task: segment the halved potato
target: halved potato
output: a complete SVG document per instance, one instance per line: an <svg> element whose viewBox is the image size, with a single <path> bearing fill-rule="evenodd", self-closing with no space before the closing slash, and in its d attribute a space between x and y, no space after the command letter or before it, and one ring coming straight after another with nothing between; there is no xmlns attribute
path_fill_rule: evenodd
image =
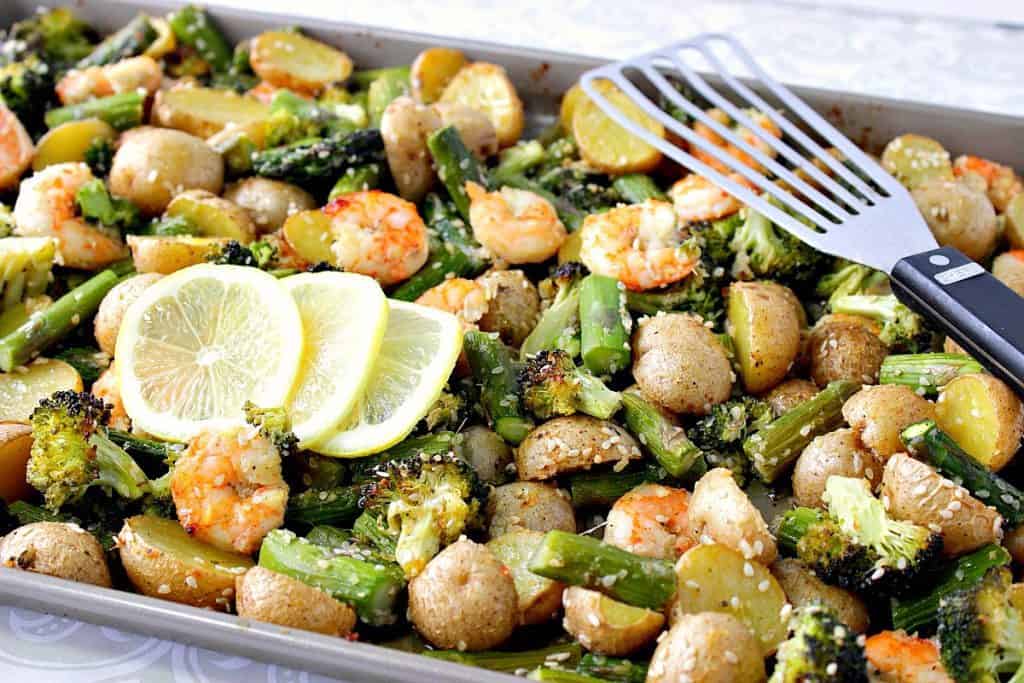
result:
<svg viewBox="0 0 1024 683"><path fill-rule="evenodd" d="M421 52L412 63L410 76L413 96L421 103L430 104L440 99L447 85L466 64L467 59L464 53L454 48L438 47L432 47Z"/></svg>
<svg viewBox="0 0 1024 683"><path fill-rule="evenodd" d="M881 159L882 166L908 188L912 189L933 178L953 180L952 165L948 151L936 140L916 134L905 134L891 140L884 149Z"/></svg>
<svg viewBox="0 0 1024 683"><path fill-rule="evenodd" d="M641 173L650 171L660 162L662 155L660 151L628 132L604 113L594 101L585 96L573 108L572 131L582 158L601 171L612 174ZM626 116L658 138L665 138L665 128L648 115L628 97L612 84L602 87L602 95Z"/></svg>
<svg viewBox="0 0 1024 683"><path fill-rule="evenodd" d="M188 535L176 521L149 515L138 515L127 519L118 536L118 549L126 574L136 589L145 595L191 605L225 611L229 610L234 602L236 578L246 572L254 564L248 556L221 550L200 542Z"/></svg>
<svg viewBox="0 0 1024 683"><path fill-rule="evenodd" d="M323 591L289 576L256 566L236 578L237 614L241 617L294 628L317 632L325 635L345 637L350 634L356 622L356 613L352 607L335 599Z"/></svg>
<svg viewBox="0 0 1024 683"><path fill-rule="evenodd" d="M540 624L551 620L561 607L564 584L542 577L529 571L527 566L533 553L544 538L544 532L521 529L506 533L488 542L487 547L510 571L516 588L521 624L526 625Z"/></svg>
<svg viewBox="0 0 1024 683"><path fill-rule="evenodd" d="M596 591L575 586L566 589L564 599L565 611L564 628L579 641L584 648L596 653L615 656L628 655L652 643L661 630L666 618L661 612L630 605L614 600Z"/></svg>
<svg viewBox="0 0 1024 683"><path fill-rule="evenodd" d="M26 421L41 400L60 390L82 391L83 386L81 377L73 367L60 360L40 358L24 367L23 371L0 373L0 420L20 422Z"/></svg>
<svg viewBox="0 0 1024 683"><path fill-rule="evenodd" d="M998 471L1009 462L1018 449L1024 429L1024 407L1014 392L1001 380L986 374L967 374L956 378L943 387L935 407L937 425L969 454L993 471Z"/></svg>
<svg viewBox="0 0 1024 683"><path fill-rule="evenodd" d="M681 615L705 612L723 612L733 615L748 626L757 638L765 656L774 652L787 635L787 623L780 612L788 600L782 588L766 567L755 561L745 559L739 552L720 544L703 544L690 549L681 557L676 566L678 590L671 612L671 620L674 624Z"/></svg>
<svg viewBox="0 0 1024 683"><path fill-rule="evenodd" d="M257 229L249 213L244 209L231 201L224 199L204 190L188 190L174 197L165 211L165 217L183 217L196 226L202 236L209 237L221 237L235 240L246 245L257 237Z"/></svg>
<svg viewBox="0 0 1024 683"><path fill-rule="evenodd" d="M164 127L177 129L205 139L227 127L260 128L269 116L269 106L252 97L226 90L196 87L157 91L151 116L153 124Z"/></svg>
<svg viewBox="0 0 1024 683"><path fill-rule="evenodd" d="M288 217L282 228L282 232L286 241L302 259L311 263L326 262L331 263L334 257L330 250L331 234L330 219L319 209L298 212Z"/></svg>
<svg viewBox="0 0 1024 683"><path fill-rule="evenodd" d="M333 83L346 80L352 72L353 66L352 60L342 51L296 32L284 31L267 31L253 38L250 45L250 60L253 70L264 80L278 87L309 93L314 93Z"/></svg>
<svg viewBox="0 0 1024 683"><path fill-rule="evenodd" d="M748 392L757 394L766 391L779 384L789 371L800 350L800 321L792 302L792 292L779 284L768 282L736 282L729 289L728 314L728 328L734 342L744 385Z"/></svg>
<svg viewBox="0 0 1024 683"><path fill-rule="evenodd" d="M482 111L489 117L495 129L501 147L511 146L519 140L524 128L524 108L515 88L503 67L485 62L475 62L465 66L457 73L444 90L440 101L461 103Z"/></svg>
<svg viewBox="0 0 1024 683"><path fill-rule="evenodd" d="M117 136L117 131L107 123L99 119L91 118L67 122L48 131L38 142L32 164L33 170L37 172L48 166L60 163L85 161L85 152L95 140L102 139L113 141Z"/></svg>
<svg viewBox="0 0 1024 683"><path fill-rule="evenodd" d="M26 481L26 467L32 444L31 426L16 422L0 422L0 498L7 504L33 497L36 492Z"/></svg>
<svg viewBox="0 0 1024 683"><path fill-rule="evenodd" d="M205 262L230 240L226 238L208 238L185 236L177 236L169 237L128 235L127 240L137 273L152 273L169 274L190 266Z"/></svg>

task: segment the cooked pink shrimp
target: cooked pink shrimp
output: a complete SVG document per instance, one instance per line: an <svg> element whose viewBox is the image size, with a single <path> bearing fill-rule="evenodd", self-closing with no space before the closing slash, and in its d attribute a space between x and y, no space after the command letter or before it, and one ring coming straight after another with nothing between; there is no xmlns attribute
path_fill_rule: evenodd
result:
<svg viewBox="0 0 1024 683"><path fill-rule="evenodd" d="M489 301L487 293L483 285L473 280L461 278L451 278L429 289L418 298L415 303L431 307L454 314L467 330L476 329L476 323L487 313L489 306Z"/></svg>
<svg viewBox="0 0 1024 683"><path fill-rule="evenodd" d="M618 207L606 212L587 216L581 228L580 259L593 272L616 278L631 290L645 290L664 286L684 279L692 272L698 261L698 252L686 243L687 233L680 223L671 203L655 200L649 200L639 204Z"/></svg>
<svg viewBox="0 0 1024 683"><path fill-rule="evenodd" d="M111 364L92 385L91 390L92 395L102 400L111 406L109 426L114 429L128 432L131 428L131 422L122 401L118 375L112 362Z"/></svg>
<svg viewBox="0 0 1024 683"><path fill-rule="evenodd" d="M736 213L742 206L741 202L721 188L702 176L695 173L691 174L673 184L668 193L679 219L685 223L707 220L715 220ZM738 174L729 174L729 179L748 187L754 187Z"/></svg>
<svg viewBox="0 0 1024 683"><path fill-rule="evenodd" d="M71 70L59 82L56 87L56 92L62 103L66 105L78 103L94 97L102 97L122 93L143 90L148 94L154 93L161 85L163 74L161 67L152 57L140 56L122 60L112 64Z"/></svg>
<svg viewBox="0 0 1024 683"><path fill-rule="evenodd" d="M15 114L0 102L0 191L11 189L17 185L19 179L31 163L34 155L34 148L32 140Z"/></svg>
<svg viewBox="0 0 1024 683"><path fill-rule="evenodd" d="M507 187L495 192L488 192L475 182L466 182L466 190L471 200L470 211L470 220L474 235L479 242L497 256L510 264L540 263L555 255L567 237L567 232L551 203L533 192Z"/></svg>
<svg viewBox="0 0 1024 683"><path fill-rule="evenodd" d="M171 490L179 521L187 532L199 540L225 550L251 554L258 549L264 536L283 523L289 488L282 477L280 453L270 440L248 425L236 425L202 432L190 441L187 448L175 463L171 479Z"/></svg>
<svg viewBox="0 0 1024 683"><path fill-rule="evenodd" d="M322 210L331 220L331 251L337 265L347 271L372 276L385 286L403 281L419 270L425 264L428 254L428 237L427 230L414 204L386 192L373 190L342 194Z"/></svg>
<svg viewBox="0 0 1024 683"><path fill-rule="evenodd" d="M1012 168L991 161L980 157L963 155L954 160L953 168L954 174L959 177L969 173L975 173L985 180L985 191L997 211L1002 212L1016 195L1024 192L1024 184Z"/></svg>
<svg viewBox="0 0 1024 683"><path fill-rule="evenodd" d="M15 233L24 236L48 236L58 239L57 262L75 268L94 270L129 256L127 248L115 231L89 224L78 215L75 203L76 192L84 184L95 178L86 163L68 162L49 166L22 182L13 211L16 226Z"/></svg>
<svg viewBox="0 0 1024 683"><path fill-rule="evenodd" d="M902 631L883 631L868 638L865 644L865 654L870 664L878 671L880 680L886 683L953 683L953 679L947 674L941 661L938 645L931 640L910 636Z"/></svg>
<svg viewBox="0 0 1024 683"><path fill-rule="evenodd" d="M747 128L734 124L728 115L720 109L713 108L704 112L723 125L728 126L745 142L773 159L776 155L774 150ZM694 132L719 147L724 148L727 153L749 167L760 170L760 165L748 154L732 144L727 144L723 138L716 133L708 126L698 121L693 124ZM774 137L781 138L782 133L778 126L764 113L754 109L749 109L744 112L761 128ZM690 145L693 156L721 172L728 172L726 165L716 159L708 153L694 145Z"/></svg>
<svg viewBox="0 0 1024 683"><path fill-rule="evenodd" d="M604 542L645 557L674 560L696 543L687 532L687 518L690 496L686 490L654 484L643 484L633 489L618 499L609 512L604 533Z"/></svg>

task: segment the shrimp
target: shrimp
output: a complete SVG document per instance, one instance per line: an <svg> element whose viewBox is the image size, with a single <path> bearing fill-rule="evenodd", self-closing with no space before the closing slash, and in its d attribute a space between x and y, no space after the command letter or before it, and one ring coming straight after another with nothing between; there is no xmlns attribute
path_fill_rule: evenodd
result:
<svg viewBox="0 0 1024 683"><path fill-rule="evenodd" d="M76 211L75 194L81 186L95 178L86 163L68 162L49 166L22 182L13 212L16 225L15 233L22 236L47 236L56 238L58 242L57 262L75 268L94 270L129 256L127 248L115 231L87 223Z"/></svg>
<svg viewBox="0 0 1024 683"><path fill-rule="evenodd" d="M721 124L732 128L734 133L749 145L760 151L770 158L774 158L776 154L772 147L747 128L735 124L725 112L715 107L704 112L709 116ZM748 154L734 145L728 143L709 126L699 121L693 125L694 132L716 146L720 147L743 164L759 171L761 166ZM782 133L778 126L764 113L754 109L749 109L744 112L759 127L775 138L782 138ZM710 154L691 144L690 150L694 157L721 172L729 172L729 168Z"/></svg>
<svg viewBox="0 0 1024 683"><path fill-rule="evenodd" d="M947 674L941 661L938 645L931 640L910 636L902 631L883 631L868 638L865 643L865 653L870 665L878 671L880 680L886 683L953 683L953 679Z"/></svg>
<svg viewBox="0 0 1024 683"><path fill-rule="evenodd" d="M606 212L587 216L581 228L580 259L593 272L617 278L629 289L639 291L665 286L686 278L698 264L699 252L686 242L687 233L680 225L671 203L655 200L648 200L640 204L618 207Z"/></svg>
<svg viewBox="0 0 1024 683"><path fill-rule="evenodd" d="M322 209L331 222L331 251L337 265L345 270L374 277L384 286L392 285L407 279L423 266L428 256L428 236L426 227L414 204L386 192L372 190L343 194Z"/></svg>
<svg viewBox="0 0 1024 683"><path fill-rule="evenodd" d="M264 536L283 523L289 488L283 479L280 454L270 440L248 425L235 425L201 432L190 441L187 448L175 463L171 477L171 490L179 521L186 531L199 540L225 550L251 554L258 549Z"/></svg>
<svg viewBox="0 0 1024 683"><path fill-rule="evenodd" d="M540 263L554 256L562 245L568 234L551 203L533 192L507 187L495 192L488 192L480 185L471 181L466 183L466 191L470 198L470 221L475 237L483 246L508 263L513 264Z"/></svg>
<svg viewBox="0 0 1024 683"><path fill-rule="evenodd" d="M604 533L605 542L641 556L670 560L674 560L696 543L687 532L687 518L690 496L684 489L672 488L656 484L643 484L633 489L618 499L609 512Z"/></svg>
<svg viewBox="0 0 1024 683"><path fill-rule="evenodd" d="M56 85L56 92L62 103L66 105L78 103L96 97L102 97L122 93L144 90L147 95L152 94L160 87L163 77L161 66L152 58L145 55L122 60L112 64L71 70Z"/></svg>
<svg viewBox="0 0 1024 683"><path fill-rule="evenodd" d="M0 191L4 191L14 188L17 184L19 179L31 163L34 155L34 148L32 140L16 115L0 102Z"/></svg>
<svg viewBox="0 0 1024 683"><path fill-rule="evenodd" d="M955 176L962 177L970 173L978 174L984 181L984 190L998 212L1005 211L1010 201L1018 194L1024 192L1024 184L1011 168L980 157L964 155L959 157L954 161L953 168Z"/></svg>
<svg viewBox="0 0 1024 683"><path fill-rule="evenodd" d="M465 330L477 329L477 322L487 313L489 306L489 298L484 286L475 281L462 278L451 278L429 289L418 298L415 303L431 307L454 314L461 322Z"/></svg>
<svg viewBox="0 0 1024 683"><path fill-rule="evenodd" d="M693 173L674 183L667 193L672 201L678 218L685 223L717 219L734 214L743 207L740 201L701 175ZM727 178L751 189L757 189L738 174L730 174Z"/></svg>
<svg viewBox="0 0 1024 683"><path fill-rule="evenodd" d="M92 395L100 399L110 406L111 410L110 414L109 427L117 430L126 431L131 430L131 423L122 401L118 375L113 363L111 364L92 385L91 390Z"/></svg>

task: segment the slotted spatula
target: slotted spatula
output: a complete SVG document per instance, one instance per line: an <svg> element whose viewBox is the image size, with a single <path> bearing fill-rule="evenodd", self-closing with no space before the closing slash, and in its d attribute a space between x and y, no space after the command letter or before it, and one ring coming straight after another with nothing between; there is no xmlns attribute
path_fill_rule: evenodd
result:
<svg viewBox="0 0 1024 683"><path fill-rule="evenodd" d="M893 291L902 302L931 320L994 373L1024 395L1024 301L983 268L956 249L938 245L907 190L859 148L790 91L769 76L735 38L719 34L704 34L625 61L613 63L585 72L580 81L585 92L617 123L689 170L701 174L800 239L821 251L865 264L890 274ZM644 111L677 136L712 157L759 189L755 192L670 142L654 135L625 115L594 84L608 78ZM693 119L701 122L801 194L796 196L704 138L666 112L635 85L644 81ZM688 100L666 78L665 73L683 82L778 153L774 160ZM785 117L735 76L717 55L716 48L743 66L785 107ZM729 98L722 95L686 61L700 56L731 92ZM743 110L746 106L762 111L785 133L780 140L760 128ZM811 130L841 152L847 163L837 160L803 130ZM762 193L811 222L815 229L761 197ZM827 165L833 177L810 163L815 158ZM814 180L814 186L794 173L798 167Z"/></svg>

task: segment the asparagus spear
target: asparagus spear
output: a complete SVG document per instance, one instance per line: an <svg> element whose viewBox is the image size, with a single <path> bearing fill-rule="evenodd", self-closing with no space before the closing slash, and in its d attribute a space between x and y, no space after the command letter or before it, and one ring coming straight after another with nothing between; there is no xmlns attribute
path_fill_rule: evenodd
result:
<svg viewBox="0 0 1024 683"><path fill-rule="evenodd" d="M336 182L329 193L328 200L332 201L339 196L346 193L374 189L379 186L381 177L380 165L376 163L362 165L348 168Z"/></svg>
<svg viewBox="0 0 1024 683"><path fill-rule="evenodd" d="M324 490L310 489L291 496L288 501L286 516L288 522L308 525L331 524L349 524L359 515L360 485L342 486Z"/></svg>
<svg viewBox="0 0 1024 683"><path fill-rule="evenodd" d="M510 673L542 666L548 663L556 663L560 666L573 667L581 658L581 647L578 642L568 642L526 651L495 651L467 652L456 650L426 650L422 654L428 657L500 672Z"/></svg>
<svg viewBox="0 0 1024 683"><path fill-rule="evenodd" d="M593 538L560 531L549 531L530 559L528 567L530 571L544 577L596 590L627 604L658 610L663 608L676 592L674 568L672 562L639 556Z"/></svg>
<svg viewBox="0 0 1024 683"><path fill-rule="evenodd" d="M538 681L544 681L550 683L607 683L607 679L599 678L582 673L558 668L541 666L535 669L528 674L528 679Z"/></svg>
<svg viewBox="0 0 1024 683"><path fill-rule="evenodd" d="M613 375L629 366L631 361L629 328L632 322L626 310L624 289L615 278L591 273L580 284L580 322L582 357L584 365L596 375Z"/></svg>
<svg viewBox="0 0 1024 683"><path fill-rule="evenodd" d="M272 178L279 178L305 187L319 186L339 176L350 166L384 162L384 145L379 129L355 131L347 135L336 135L325 138L297 142L292 144L260 151L253 156L253 170L255 174Z"/></svg>
<svg viewBox="0 0 1024 683"><path fill-rule="evenodd" d="M593 471L576 473L569 477L569 490L573 507L580 508L595 506L609 506L630 490L644 483L663 481L668 474L660 467L649 466L639 470L622 472L606 471Z"/></svg>
<svg viewBox="0 0 1024 683"><path fill-rule="evenodd" d="M172 463L185 448L184 444L163 442L139 437L133 434L119 430L108 429L107 436L141 464L145 462L167 464Z"/></svg>
<svg viewBox="0 0 1024 683"><path fill-rule="evenodd" d="M498 335L469 330L464 337L464 349L475 379L481 386L481 400L495 431L507 441L517 445L523 440L533 425L523 412L517 379L517 373L513 363L512 352L499 340Z"/></svg>
<svg viewBox="0 0 1024 683"><path fill-rule="evenodd" d="M583 268L579 263L569 262L559 266L550 279L557 289L551 305L543 311L535 327L522 343L520 350L521 360L544 350L562 349L574 358L580 354L579 325L579 304L580 294L579 285L582 279Z"/></svg>
<svg viewBox="0 0 1024 683"><path fill-rule="evenodd" d="M971 357L963 354L937 353L889 355L884 359L880 369L879 378L880 384L900 384L905 385L926 396L936 396L940 388L956 377L963 374L984 372L984 368Z"/></svg>
<svg viewBox="0 0 1024 683"><path fill-rule="evenodd" d="M468 225L470 220L469 211L470 201L465 189L466 181L472 181L486 188L489 184L486 174L476 158L468 149L454 126L448 126L432 133L427 140L427 144L437 170L438 175L447 190L459 213Z"/></svg>
<svg viewBox="0 0 1024 683"><path fill-rule="evenodd" d="M99 118L119 131L123 131L141 125L144 114L145 94L137 92L126 92L53 109L45 114L45 123L51 129L66 122L91 118Z"/></svg>
<svg viewBox="0 0 1024 683"><path fill-rule="evenodd" d="M498 166L491 171L491 178L494 185L499 186L504 185L504 178L523 174L542 163L545 158L545 151L543 145L538 140L530 140L518 144L502 151L499 160Z"/></svg>
<svg viewBox="0 0 1024 683"><path fill-rule="evenodd" d="M625 683L645 683L647 675L648 667L646 663L632 661L628 659L613 657L592 653L586 653L581 659L577 667L577 671L584 674L596 676L604 680Z"/></svg>
<svg viewBox="0 0 1024 683"><path fill-rule="evenodd" d="M391 532L386 523L374 515L364 511L353 523L353 536L376 549L385 557L394 558L397 544L397 535Z"/></svg>
<svg viewBox="0 0 1024 683"><path fill-rule="evenodd" d="M142 54L159 35L146 14L139 14L121 29L98 45L91 53L78 62L77 68L84 68L109 64L131 57Z"/></svg>
<svg viewBox="0 0 1024 683"><path fill-rule="evenodd" d="M626 426L652 454L661 466L673 477L680 478L686 475L702 457L701 451L688 439L684 430L669 419L655 406L634 391L624 391L621 396Z"/></svg>
<svg viewBox="0 0 1024 683"><path fill-rule="evenodd" d="M317 545L332 549L339 548L352 539L352 532L327 525L317 525L310 530L306 537L308 541Z"/></svg>
<svg viewBox="0 0 1024 683"><path fill-rule="evenodd" d="M650 199L665 200L666 196L656 185L651 177L645 174L634 173L620 176L611 185L629 204L638 204Z"/></svg>
<svg viewBox="0 0 1024 683"><path fill-rule="evenodd" d="M404 460L414 455L429 456L437 454L445 454L456 450L459 446L461 438L458 434L448 431L440 431L418 436L409 437L383 453L351 461L352 475L352 483L365 483L375 477L374 472L382 462L390 460Z"/></svg>
<svg viewBox="0 0 1024 683"><path fill-rule="evenodd" d="M210 65L214 73L226 73L233 64L233 51L228 41L215 25L204 10L193 5L188 5L169 17L169 23L177 41L191 48Z"/></svg>

